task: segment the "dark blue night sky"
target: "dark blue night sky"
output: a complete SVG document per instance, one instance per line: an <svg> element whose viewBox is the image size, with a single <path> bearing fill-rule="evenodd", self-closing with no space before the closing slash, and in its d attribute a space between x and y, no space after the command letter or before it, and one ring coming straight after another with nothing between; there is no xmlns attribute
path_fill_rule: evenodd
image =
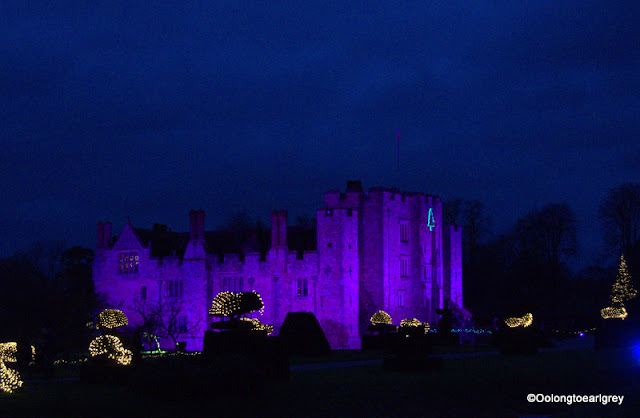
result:
<svg viewBox="0 0 640 418"><path fill-rule="evenodd" d="M37 241L60 240L95 248L95 222L111 219L117 234L129 216L136 227L149 227L157 221L186 232L190 208L205 208L207 229L214 229L239 210L266 220L271 209L286 208L291 216L316 213L326 189L344 188L348 179L361 179L364 187L387 186L439 195L444 200L456 197L482 200L493 220L493 232L502 234L524 213L548 203L568 202L577 213L581 251L578 264L586 264L600 251L601 233L596 207L609 189L624 182L640 180L640 3L636 1L452 2L373 2L362 7L340 2L264 2L215 1L177 5L132 5L128 2L109 2L103 6L67 4L57 7L45 2L1 2L0 7L0 256L6 256ZM396 130L401 130L400 173L396 172Z"/></svg>

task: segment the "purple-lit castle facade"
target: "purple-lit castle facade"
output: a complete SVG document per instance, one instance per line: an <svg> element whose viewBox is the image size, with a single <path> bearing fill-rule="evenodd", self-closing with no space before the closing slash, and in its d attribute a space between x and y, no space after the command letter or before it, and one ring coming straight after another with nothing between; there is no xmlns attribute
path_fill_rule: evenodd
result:
<svg viewBox="0 0 640 418"><path fill-rule="evenodd" d="M436 310L450 301L462 309L462 278L461 227L442 224L442 204L439 198L419 193L401 193L394 189L372 188L364 193L359 182L349 182L346 192L328 191L324 194L324 208L317 211L316 250L291 251L288 245L287 211L273 211L271 215L270 246L265 253L247 251L243 254L217 254L209 252L210 233L204 230L204 211L190 211L190 234L157 232L179 249L179 255L153 255L154 238L150 231L137 229L128 222L117 239L112 238L111 223L98 223L97 250L93 270L96 291L106 295L110 304L123 310L133 324L140 323L141 305L170 303L180 306L178 322L191 332L178 338L187 342L188 349L201 350L204 331L212 324L207 312L215 295L222 291L256 291L261 295L265 306L263 312L254 314L261 322L274 325L277 332L288 312L307 311L315 314L333 348L360 348L360 337L367 329L371 315L380 309L388 312L397 324L403 318L416 318L422 321L437 322Z"/></svg>

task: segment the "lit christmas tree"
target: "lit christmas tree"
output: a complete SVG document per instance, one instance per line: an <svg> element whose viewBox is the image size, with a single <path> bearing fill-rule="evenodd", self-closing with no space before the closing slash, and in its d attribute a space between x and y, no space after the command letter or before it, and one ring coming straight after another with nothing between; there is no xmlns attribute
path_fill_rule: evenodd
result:
<svg viewBox="0 0 640 418"><path fill-rule="evenodd" d="M621 255L621 259L615 283L613 285L611 295L612 305L601 310L601 316L605 319L619 318L624 320L628 315L625 306L625 302L629 301L637 296L637 291L634 287L627 269L626 262L623 255Z"/></svg>
<svg viewBox="0 0 640 418"><path fill-rule="evenodd" d="M616 280L612 288L611 298L612 300L612 306L616 307L623 306L625 302L634 298L637 296L637 291L634 287L631 281L631 277L628 272L626 262L622 254Z"/></svg>

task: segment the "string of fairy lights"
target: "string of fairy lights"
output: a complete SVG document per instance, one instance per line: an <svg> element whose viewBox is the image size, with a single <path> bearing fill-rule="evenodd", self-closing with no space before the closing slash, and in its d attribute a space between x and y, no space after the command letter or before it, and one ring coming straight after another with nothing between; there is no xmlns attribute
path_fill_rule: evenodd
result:
<svg viewBox="0 0 640 418"><path fill-rule="evenodd" d="M625 306L619 307L615 307L607 307L600 310L602 319L612 319L616 318L621 319L625 319L628 315Z"/></svg>
<svg viewBox="0 0 640 418"><path fill-rule="evenodd" d="M601 309L600 313L603 319L625 319L628 315L624 303L637 297L637 291L634 287L629 273L627 267L624 255L621 255L620 262L615 282L612 287L611 296L611 306Z"/></svg>
<svg viewBox="0 0 640 418"><path fill-rule="evenodd" d="M264 304L260 295L255 292L240 292L238 293L226 291L220 293L213 299L209 314L218 317L227 317L231 318L257 310L262 314L264 308ZM273 325L262 324L257 318L239 318L240 320L251 323L251 330L264 332L268 335L272 333L274 329Z"/></svg>
<svg viewBox="0 0 640 418"><path fill-rule="evenodd" d="M512 317L505 319L505 323L508 327L513 328L520 327L524 328L528 327L532 324L533 320L533 316L531 313L527 313L522 317Z"/></svg>
<svg viewBox="0 0 640 418"><path fill-rule="evenodd" d="M267 335L273 334L272 333L274 329L273 325L264 324L260 322L257 318L241 318L242 321L244 321L248 322L252 324L252 330L255 331L263 331L267 333Z"/></svg>
<svg viewBox="0 0 640 418"><path fill-rule="evenodd" d="M15 390L21 387L23 383L18 372L15 370L6 367L4 360L0 360L0 390L1 390L7 393L11 393Z"/></svg>
<svg viewBox="0 0 640 418"><path fill-rule="evenodd" d="M90 342L89 349L90 355L93 357L103 355L105 355L116 363L122 365L130 365L132 357L132 352L124 348L121 341L118 337L111 335L102 335Z"/></svg>
<svg viewBox="0 0 640 418"><path fill-rule="evenodd" d="M392 319L390 315L384 311L381 310L375 313L374 313L370 319L370 321L373 325L384 324L390 325L392 323Z"/></svg>
<svg viewBox="0 0 640 418"><path fill-rule="evenodd" d="M119 327L128 325L128 320L125 314L121 310L113 309L106 309L98 315L97 324L97 328L106 328L111 329Z"/></svg>
<svg viewBox="0 0 640 418"><path fill-rule="evenodd" d="M8 342L4 343L0 343L0 390L5 392L10 393L22 386L23 383L21 379L18 371L7 367L6 366L5 362L11 362L9 363L17 362L17 342ZM35 347L31 345L31 354L32 352L31 360L35 359Z"/></svg>
<svg viewBox="0 0 640 418"><path fill-rule="evenodd" d="M89 352L92 357L106 355L107 358L120 365L130 365L132 357L132 352L124 348L122 342L119 337L112 335L101 335L94 339L89 346ZM107 309L98 314L97 325L98 329L104 328L111 329L127 325L128 321L127 317L122 311L115 309Z"/></svg>
<svg viewBox="0 0 640 418"><path fill-rule="evenodd" d="M225 317L232 316L236 312L240 310L241 302L241 295L237 293L229 292L221 292L213 299L209 314L213 316L221 316Z"/></svg>

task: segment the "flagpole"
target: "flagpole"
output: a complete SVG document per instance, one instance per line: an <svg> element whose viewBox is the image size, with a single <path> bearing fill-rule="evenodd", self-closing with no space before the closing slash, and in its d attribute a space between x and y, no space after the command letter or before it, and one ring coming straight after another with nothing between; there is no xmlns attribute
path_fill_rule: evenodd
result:
<svg viewBox="0 0 640 418"><path fill-rule="evenodd" d="M400 133L398 128L397 137L397 171L399 172L399 151L400 137Z"/></svg>

